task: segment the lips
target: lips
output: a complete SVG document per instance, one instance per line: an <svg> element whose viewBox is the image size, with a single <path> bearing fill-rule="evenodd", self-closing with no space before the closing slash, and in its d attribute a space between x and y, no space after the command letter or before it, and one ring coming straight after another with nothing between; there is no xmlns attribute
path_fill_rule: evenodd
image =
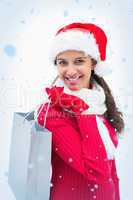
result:
<svg viewBox="0 0 133 200"><path fill-rule="evenodd" d="M65 80L71 84L77 84L79 80L82 76L81 74L80 76L70 77L65 76Z"/></svg>

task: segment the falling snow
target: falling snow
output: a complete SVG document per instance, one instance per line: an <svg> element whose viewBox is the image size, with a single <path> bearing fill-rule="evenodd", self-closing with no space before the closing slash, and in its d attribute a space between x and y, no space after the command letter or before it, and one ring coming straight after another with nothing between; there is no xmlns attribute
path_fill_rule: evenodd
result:
<svg viewBox="0 0 133 200"><path fill-rule="evenodd" d="M59 178L62 179L62 175L59 175Z"/></svg>
<svg viewBox="0 0 133 200"><path fill-rule="evenodd" d="M71 162L74 160L71 158L69 158L68 161Z"/></svg>
<svg viewBox="0 0 133 200"><path fill-rule="evenodd" d="M16 47L12 44L8 44L6 45L5 45L4 49L4 53L9 57L14 57L16 54Z"/></svg>
<svg viewBox="0 0 133 200"><path fill-rule="evenodd" d="M53 187L53 183L50 183L50 187Z"/></svg>
<svg viewBox="0 0 133 200"><path fill-rule="evenodd" d="M112 182L112 178L109 178L109 182Z"/></svg>
<svg viewBox="0 0 133 200"><path fill-rule="evenodd" d="M58 151L58 148L55 148L55 151Z"/></svg>
<svg viewBox="0 0 133 200"><path fill-rule="evenodd" d="M94 186L97 190L98 186L96 183Z"/></svg>
<svg viewBox="0 0 133 200"><path fill-rule="evenodd" d="M90 191L93 192L94 192L94 188L91 188Z"/></svg>
<svg viewBox="0 0 133 200"><path fill-rule="evenodd" d="M113 120L115 119L110 119L111 122L115 121Z"/></svg>

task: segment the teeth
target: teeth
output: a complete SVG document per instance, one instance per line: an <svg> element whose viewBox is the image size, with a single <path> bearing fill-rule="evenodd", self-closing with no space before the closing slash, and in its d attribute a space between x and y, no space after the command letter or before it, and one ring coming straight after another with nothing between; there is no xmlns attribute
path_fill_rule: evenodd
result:
<svg viewBox="0 0 133 200"><path fill-rule="evenodd" d="M77 80L79 77L75 78L71 78L68 80Z"/></svg>
<svg viewBox="0 0 133 200"><path fill-rule="evenodd" d="M80 76L74 78L70 78L66 77L67 80L76 80L80 78Z"/></svg>

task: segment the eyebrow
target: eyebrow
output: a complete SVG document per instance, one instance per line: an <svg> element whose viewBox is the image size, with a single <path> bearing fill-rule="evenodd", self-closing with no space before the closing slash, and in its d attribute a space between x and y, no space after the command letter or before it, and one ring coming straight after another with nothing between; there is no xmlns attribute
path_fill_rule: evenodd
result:
<svg viewBox="0 0 133 200"><path fill-rule="evenodd" d="M86 59L88 57L76 57L78 58L74 58L77 59ZM65 58L57 58L57 60L68 60Z"/></svg>

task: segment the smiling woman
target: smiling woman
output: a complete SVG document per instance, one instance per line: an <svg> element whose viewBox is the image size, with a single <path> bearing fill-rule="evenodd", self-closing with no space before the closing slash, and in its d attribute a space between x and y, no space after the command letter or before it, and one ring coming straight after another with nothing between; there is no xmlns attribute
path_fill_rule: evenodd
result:
<svg viewBox="0 0 133 200"><path fill-rule="evenodd" d="M122 131L124 127L124 122L122 118L122 114L116 106L114 99L108 86L103 77L108 71L108 67L103 65L106 59L106 47L107 39L103 30L99 27L93 24L86 23L72 23L60 29L56 34L51 51L51 56L52 62L57 66L58 80L63 84L59 86L57 82L54 83L51 88L46 88L46 92L49 98L49 102L42 104L37 111L37 120L40 125L45 127L52 132L52 179L51 177L52 186L50 192L50 200L108 200L120 200L119 187L119 179L117 175L115 160L115 155L118 143L118 136Z"/></svg>

